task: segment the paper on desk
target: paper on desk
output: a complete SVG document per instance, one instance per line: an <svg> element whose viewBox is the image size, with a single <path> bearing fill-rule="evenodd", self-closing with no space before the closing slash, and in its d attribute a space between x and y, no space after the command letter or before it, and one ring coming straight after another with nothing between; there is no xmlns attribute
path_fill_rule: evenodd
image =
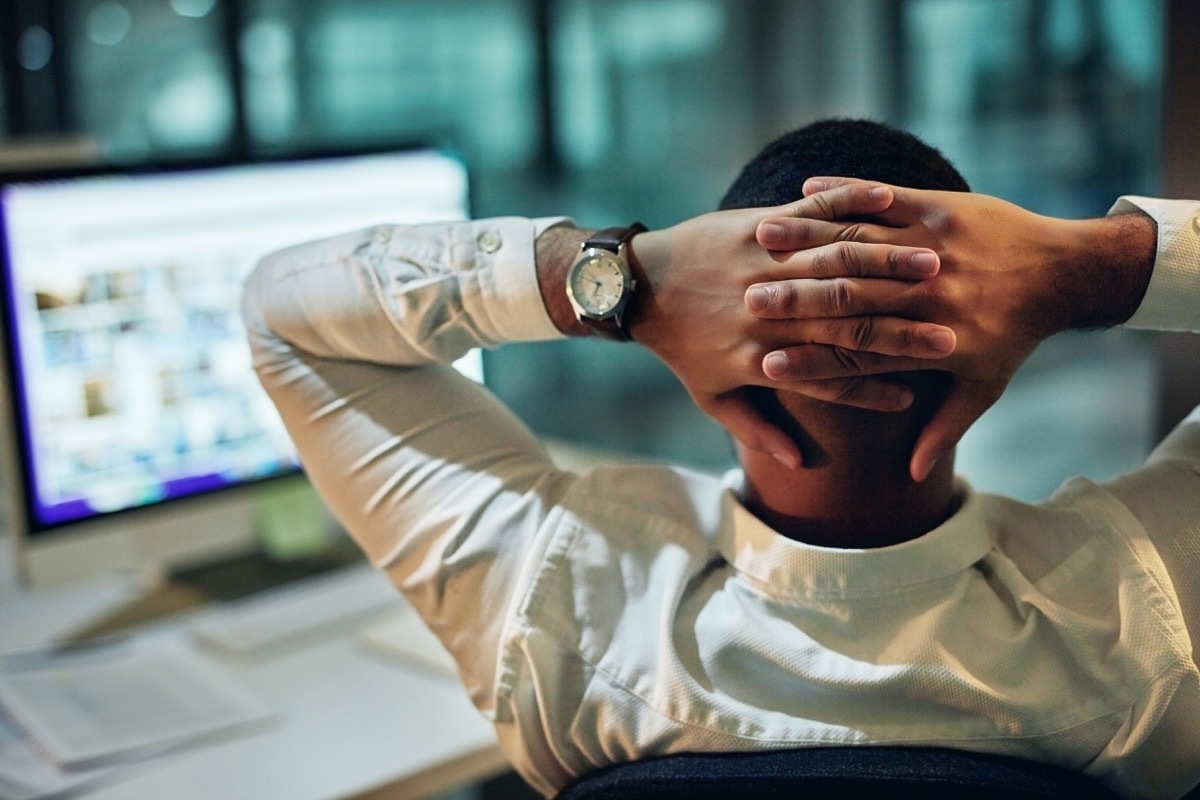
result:
<svg viewBox="0 0 1200 800"><path fill-rule="evenodd" d="M63 770L36 749L31 742L9 721L0 716L0 797L4 800L37 800L61 794L80 786L102 775L111 768L103 768L69 771Z"/></svg>
<svg viewBox="0 0 1200 800"><path fill-rule="evenodd" d="M140 757L236 726L264 720L273 712L226 670L180 643L125 640L72 645L64 649L9 653L0 658L0 704L14 723L48 756L63 768L92 767Z"/></svg>

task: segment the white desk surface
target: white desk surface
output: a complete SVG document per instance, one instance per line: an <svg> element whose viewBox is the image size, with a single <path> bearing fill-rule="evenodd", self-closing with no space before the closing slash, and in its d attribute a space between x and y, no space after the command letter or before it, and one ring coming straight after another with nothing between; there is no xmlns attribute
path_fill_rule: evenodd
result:
<svg viewBox="0 0 1200 800"><path fill-rule="evenodd" d="M498 774L507 769L490 724L476 711L455 679L370 651L355 630L319 639L254 660L219 658L281 712L272 722L120 768L77 795L92 800L239 800L320 800L368 795L373 800L421 797ZM16 585L6 556L0 558L0 650L47 643L132 598L137 593L130 583L111 579L60 591L29 593ZM185 635L176 622L151 625L135 635L177 637ZM0 548L10 544L0 535Z"/></svg>

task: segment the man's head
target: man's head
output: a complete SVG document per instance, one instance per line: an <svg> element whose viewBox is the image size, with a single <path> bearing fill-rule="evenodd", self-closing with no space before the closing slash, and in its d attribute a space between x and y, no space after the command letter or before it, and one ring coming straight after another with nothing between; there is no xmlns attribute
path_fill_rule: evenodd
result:
<svg viewBox="0 0 1200 800"><path fill-rule="evenodd" d="M966 181L941 153L909 133L879 123L863 120L835 119L816 122L786 134L765 146L745 167L727 191L720 204L721 209L751 208L784 204L801 198L804 180L814 176L837 176L866 179L911 188L970 192Z"/></svg>
<svg viewBox="0 0 1200 800"><path fill-rule="evenodd" d="M745 166L720 203L721 209L750 208L785 204L801 198L804 181L812 176L840 176L873 180L909 188L957 191L970 191L965 179L938 151L908 133L874 122L858 120L826 120L792 131L769 144ZM901 481L907 478L909 457L917 435L949 387L950 375L934 371L891 375L913 388L915 400L909 411L888 414L826 403L790 393L765 390L756 393L761 412L793 435L804 452L806 465L813 468L833 463L859 474L865 466Z"/></svg>

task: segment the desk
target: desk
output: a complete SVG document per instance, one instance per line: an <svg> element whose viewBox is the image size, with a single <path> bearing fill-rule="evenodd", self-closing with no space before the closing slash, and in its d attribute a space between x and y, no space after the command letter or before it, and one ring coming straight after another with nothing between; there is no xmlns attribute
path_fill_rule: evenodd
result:
<svg viewBox="0 0 1200 800"><path fill-rule="evenodd" d="M93 800L251 800L319 800L367 795L372 800L420 797L497 775L508 769L491 727L474 708L456 680L373 653L362 645L357 631L352 629L256 660L219 659L280 711L277 718L261 726L122 768L78 796ZM137 589L130 580L107 579L60 591L31 593L18 587L7 564L7 540L0 535L0 547L5 549L0 570L0 650L50 642L136 597ZM141 628L135 636L186 637L179 622L166 621Z"/></svg>

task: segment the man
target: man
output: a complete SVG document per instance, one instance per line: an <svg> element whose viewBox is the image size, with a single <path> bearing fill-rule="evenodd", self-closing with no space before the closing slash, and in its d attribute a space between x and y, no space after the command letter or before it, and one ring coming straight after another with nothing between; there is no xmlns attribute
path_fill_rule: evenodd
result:
<svg viewBox="0 0 1200 800"><path fill-rule="evenodd" d="M467 688L521 775L547 795L596 767L657 754L869 743L945 746L1022 756L1079 769L1132 797L1176 797L1200 780L1200 685L1189 636L1200 627L1196 561L1200 530L1200 418L1181 426L1140 471L1100 487L1077 480L1040 507L975 493L953 478L947 448L1041 338L1057 330L1137 319L1196 327L1199 232L1183 224L1200 206L1152 205L1158 221L1140 212L1085 223L1048 220L989 197L846 182L790 206L806 177L836 173L937 189L966 188L940 156L908 135L869 123L839 122L797 132L753 162L736 185L765 188L745 201L774 208L722 211L661 231L600 236L638 275L631 303L618 317L590 318L602 306L620 307L620 277L603 252L581 260L580 244L598 237L564 224L513 219L368 231L289 249L266 259L248 282L245 311L259 376L283 415L311 479L371 559L388 573L454 655ZM739 436L743 469L720 480L660 465L610 467L579 476L557 470L531 434L489 395L444 365L470 347L594 332L631 336L668 363L699 403ZM877 214L878 224L832 222L849 214ZM1116 276L1131 292L1090 291ZM840 160L831 143L852 141L853 160ZM813 396L903 412L833 406ZM797 319L796 301L823 319ZM846 280L846 273L902 279Z"/></svg>

